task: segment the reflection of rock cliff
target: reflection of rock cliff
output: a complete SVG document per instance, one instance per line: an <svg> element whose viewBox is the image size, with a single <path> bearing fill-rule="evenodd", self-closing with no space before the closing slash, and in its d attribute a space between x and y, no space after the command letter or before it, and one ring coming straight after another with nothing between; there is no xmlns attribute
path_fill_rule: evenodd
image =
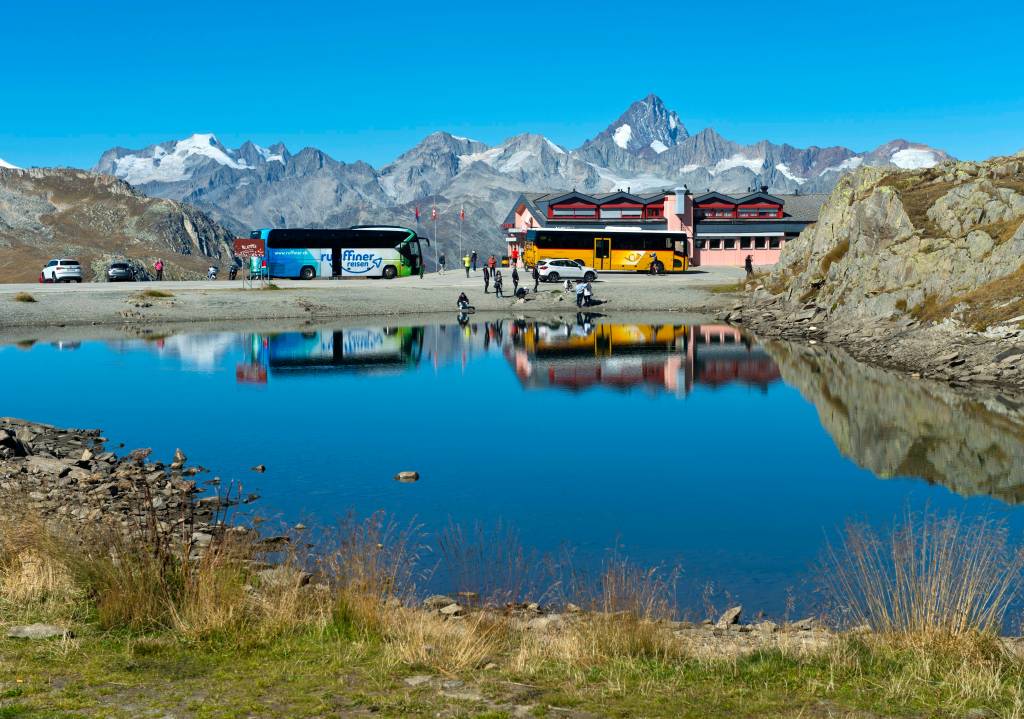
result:
<svg viewBox="0 0 1024 719"><path fill-rule="evenodd" d="M917 381L859 363L840 350L772 342L765 346L778 364L784 380L816 405L821 423L831 435L841 453L881 477L915 476L940 484L963 496L986 494L1015 504L1024 501L1024 415L999 404L991 407L937 384Z"/></svg>

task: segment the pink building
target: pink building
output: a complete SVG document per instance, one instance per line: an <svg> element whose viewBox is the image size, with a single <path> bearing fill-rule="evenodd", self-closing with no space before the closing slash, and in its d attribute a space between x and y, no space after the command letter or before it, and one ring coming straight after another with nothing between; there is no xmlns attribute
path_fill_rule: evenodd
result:
<svg viewBox="0 0 1024 719"><path fill-rule="evenodd" d="M771 195L766 188L737 197L715 192L694 195L686 187L677 190L637 193L619 191L592 195L576 191L548 193L524 193L516 202L503 224L509 248L518 247L520 255L533 234L546 230L566 231L574 247L594 246L594 258L617 248L608 246L609 235L626 238L634 244L647 233L672 239L676 252L687 255L690 266L725 265L742 267L748 255L759 266L776 264L783 246L816 220L825 195Z"/></svg>

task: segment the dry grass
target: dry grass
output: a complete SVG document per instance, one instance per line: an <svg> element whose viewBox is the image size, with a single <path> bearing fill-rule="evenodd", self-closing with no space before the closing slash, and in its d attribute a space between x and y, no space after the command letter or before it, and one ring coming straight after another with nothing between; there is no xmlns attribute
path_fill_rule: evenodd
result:
<svg viewBox="0 0 1024 719"><path fill-rule="evenodd" d="M884 536L865 524L849 524L840 544L827 546L823 578L831 599L847 623L865 625L886 635L938 638L944 641L972 635L994 635L1002 630L1007 613L1020 593L1021 572L1024 567L1024 552L1010 546L1005 524L985 518L969 522L959 516L941 516L928 511L920 515L909 513Z"/></svg>
<svg viewBox="0 0 1024 719"><path fill-rule="evenodd" d="M155 289L145 289L138 294L139 298L152 298L157 299L174 297L173 292Z"/></svg>
<svg viewBox="0 0 1024 719"><path fill-rule="evenodd" d="M878 183L877 187L892 187L896 192L912 224L928 237L942 237L945 233L927 217L927 212L935 202L954 187L954 183L936 180L939 175L938 170L926 170L922 172L896 172L884 178Z"/></svg>
<svg viewBox="0 0 1024 719"><path fill-rule="evenodd" d="M923 302L912 310L912 316L921 321L940 321L952 315L957 305L963 305L962 318L965 323L977 330L983 330L990 326L1024 314L1024 265L1020 265L1017 270L1010 274L987 283L967 293L943 299L933 295L927 296Z"/></svg>
<svg viewBox="0 0 1024 719"><path fill-rule="evenodd" d="M33 303L37 302L33 295L27 292L19 292L14 295L14 301L26 303Z"/></svg>
<svg viewBox="0 0 1024 719"><path fill-rule="evenodd" d="M849 249L849 240L845 239L840 242L828 253L823 257L820 266L820 275L826 276L831 266L836 262L841 260L847 253Z"/></svg>
<svg viewBox="0 0 1024 719"><path fill-rule="evenodd" d="M994 240L997 245L1005 243L1011 240L1014 235L1024 223L1024 217L1017 217L977 226L972 229L984 231Z"/></svg>

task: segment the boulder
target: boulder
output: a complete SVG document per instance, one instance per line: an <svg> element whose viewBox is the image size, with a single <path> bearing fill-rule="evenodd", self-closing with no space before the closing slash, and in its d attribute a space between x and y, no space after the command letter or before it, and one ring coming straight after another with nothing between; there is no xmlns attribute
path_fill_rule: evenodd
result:
<svg viewBox="0 0 1024 719"><path fill-rule="evenodd" d="M739 622L742 612L742 605L738 605L726 610L719 618L715 625L718 629L724 629Z"/></svg>
<svg viewBox="0 0 1024 719"><path fill-rule="evenodd" d="M463 607L457 603L453 603L439 609L439 613L447 617L461 616L464 612Z"/></svg>
<svg viewBox="0 0 1024 719"><path fill-rule="evenodd" d="M56 625L37 623L36 624L15 626L10 627L5 635L9 638L37 640L58 637L72 636L69 631Z"/></svg>
<svg viewBox="0 0 1024 719"><path fill-rule="evenodd" d="M454 604L456 604L456 600L449 596L445 595L432 595L423 600L423 607L429 610L438 611L444 607Z"/></svg>

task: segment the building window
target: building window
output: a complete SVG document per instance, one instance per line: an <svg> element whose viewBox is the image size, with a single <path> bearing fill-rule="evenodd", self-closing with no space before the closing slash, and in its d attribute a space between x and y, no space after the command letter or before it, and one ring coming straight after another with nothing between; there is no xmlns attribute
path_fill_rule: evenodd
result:
<svg viewBox="0 0 1024 719"><path fill-rule="evenodd" d="M728 238L724 240L724 249L728 249L731 250L736 248L736 238Z"/></svg>
<svg viewBox="0 0 1024 719"><path fill-rule="evenodd" d="M595 209L591 207L589 208L552 208L552 217L563 218L584 217L593 218L595 214Z"/></svg>
<svg viewBox="0 0 1024 719"><path fill-rule="evenodd" d="M748 250L752 248L752 238L748 237L743 237L745 238L740 238L740 248L743 249Z"/></svg>
<svg viewBox="0 0 1024 719"><path fill-rule="evenodd" d="M701 250L706 249L706 240L702 239L695 239L695 249Z"/></svg>
<svg viewBox="0 0 1024 719"><path fill-rule="evenodd" d="M657 207L659 208L647 208L647 216L650 218L658 218L662 217L663 208Z"/></svg>
<svg viewBox="0 0 1024 719"><path fill-rule="evenodd" d="M629 208L625 209L619 208L601 208L599 216L603 219L638 219L642 217L642 210Z"/></svg>
<svg viewBox="0 0 1024 719"><path fill-rule="evenodd" d="M709 239L709 249L714 250L721 249L722 245L722 241L719 239Z"/></svg>
<svg viewBox="0 0 1024 719"><path fill-rule="evenodd" d="M779 249L781 244L781 238L769 238L769 249Z"/></svg>
<svg viewBox="0 0 1024 719"><path fill-rule="evenodd" d="M759 237L755 239L755 249L765 249L767 245L767 238L763 237Z"/></svg>

